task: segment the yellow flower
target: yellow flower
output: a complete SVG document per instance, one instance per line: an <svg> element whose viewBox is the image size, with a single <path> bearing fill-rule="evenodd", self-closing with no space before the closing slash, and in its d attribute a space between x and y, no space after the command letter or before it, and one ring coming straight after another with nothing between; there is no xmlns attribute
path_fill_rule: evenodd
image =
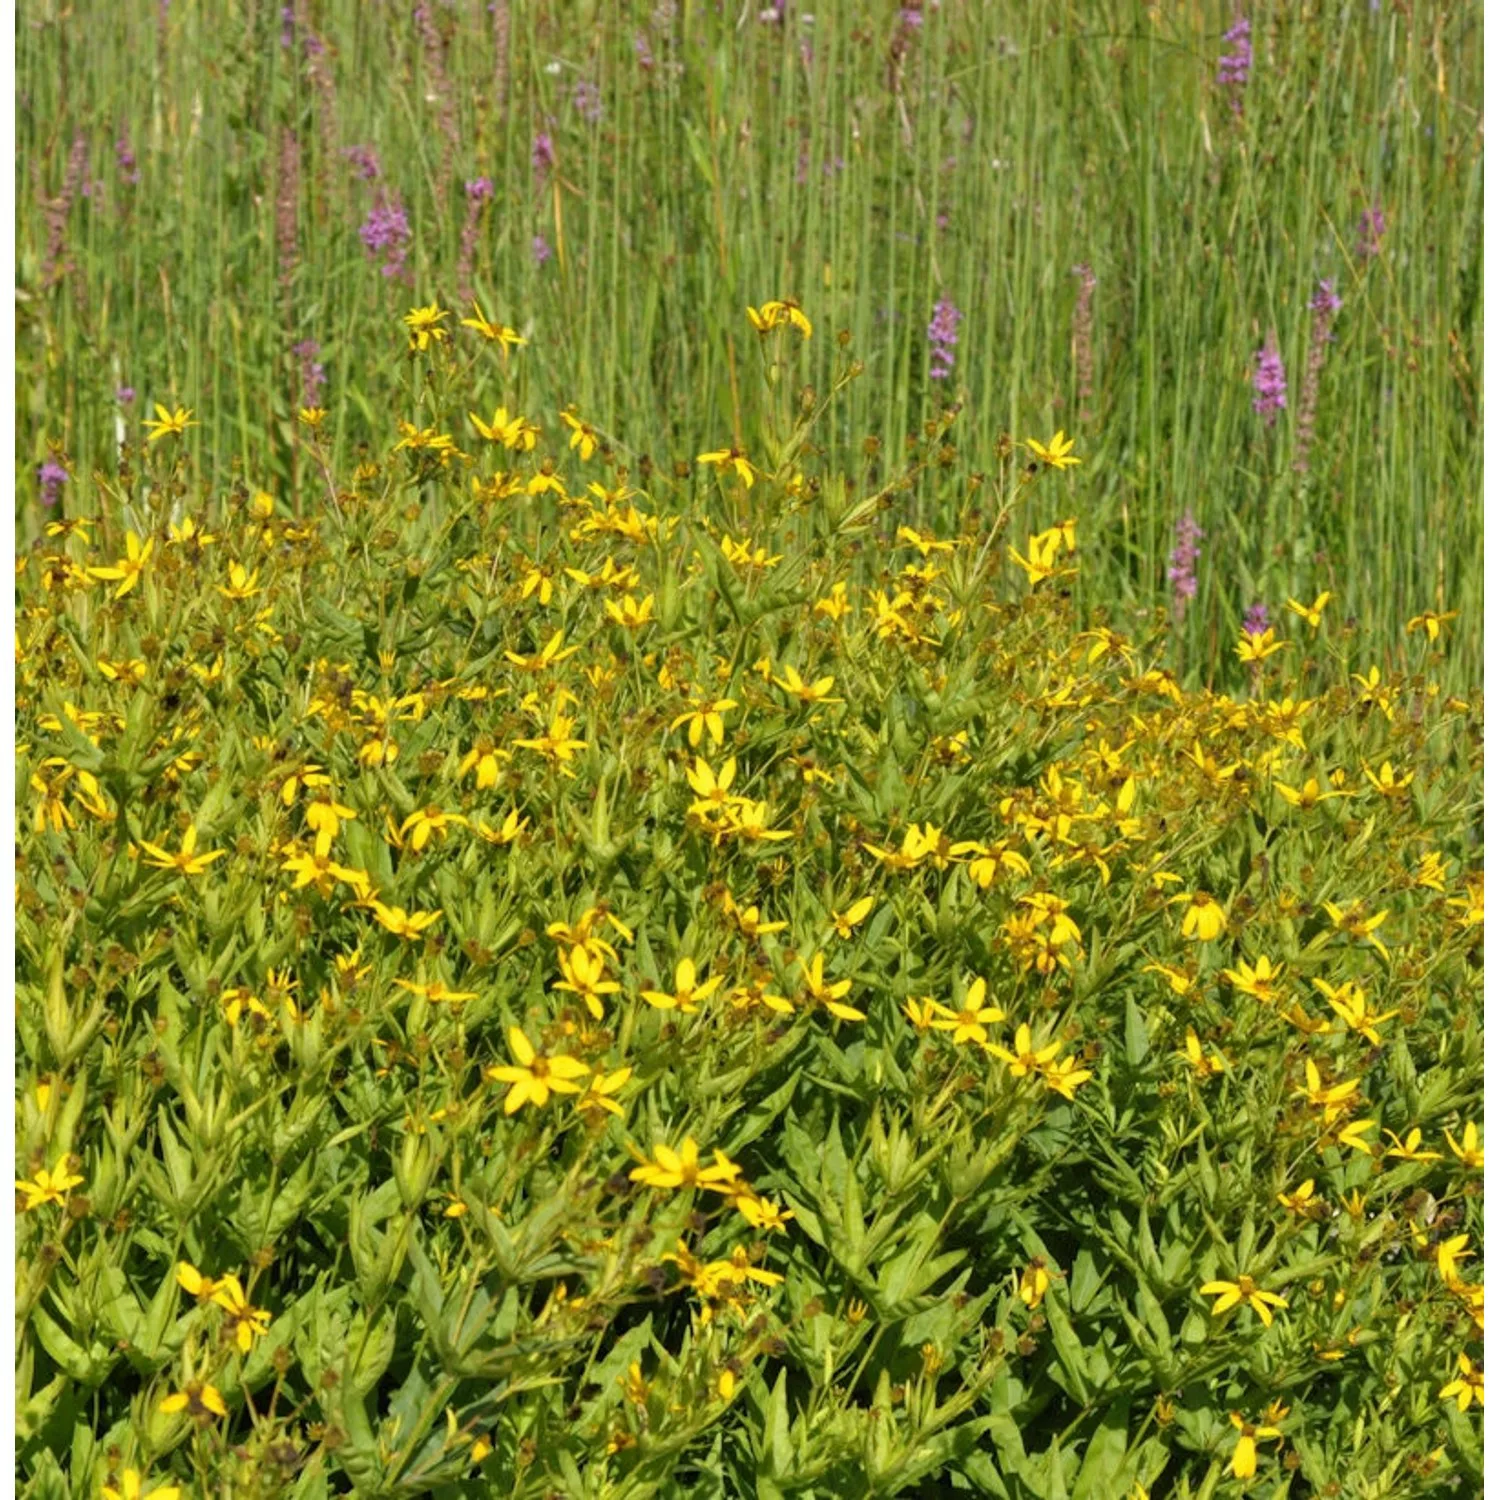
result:
<svg viewBox="0 0 1500 1500"><path fill-rule="evenodd" d="M1230 1421L1240 1433L1228 1469L1236 1478L1248 1479L1253 1477L1257 1467L1256 1442L1281 1436L1279 1427L1271 1424L1260 1425L1244 1420L1238 1412L1230 1412Z"/></svg>
<svg viewBox="0 0 1500 1500"><path fill-rule="evenodd" d="M1185 1034L1183 1050L1174 1054L1185 1059L1198 1077L1208 1079L1225 1072L1227 1066L1219 1052L1207 1053L1203 1050L1199 1037L1193 1027L1188 1027Z"/></svg>
<svg viewBox="0 0 1500 1500"><path fill-rule="evenodd" d="M477 992L459 992L451 990L444 981L419 982L397 978L394 983L399 987L432 1003L442 1002L460 1004L477 997Z"/></svg>
<svg viewBox="0 0 1500 1500"><path fill-rule="evenodd" d="M225 597L235 599L249 599L262 591L255 586L258 579L258 569L248 572L243 565L233 561L229 566L229 586L220 586L218 591Z"/></svg>
<svg viewBox="0 0 1500 1500"><path fill-rule="evenodd" d="M1472 1122L1466 1122L1463 1127L1461 1146L1454 1138L1451 1132L1445 1129L1444 1134L1450 1149L1461 1164L1470 1169L1482 1171L1484 1166L1484 1154L1478 1143L1478 1135L1476 1125Z"/></svg>
<svg viewBox="0 0 1500 1500"><path fill-rule="evenodd" d="M1459 1234L1440 1243L1436 1248L1435 1261L1440 1279L1451 1290L1462 1284L1457 1271L1458 1261L1474 1253L1467 1249L1470 1237L1466 1234Z"/></svg>
<svg viewBox="0 0 1500 1500"><path fill-rule="evenodd" d="M218 858L227 852L221 849L211 850L201 854L195 854L197 835L196 826L190 826L181 836L180 851L174 854L159 846L144 839L140 841L140 847L147 857L147 861L152 867L175 871L183 876L194 876L202 873Z"/></svg>
<svg viewBox="0 0 1500 1500"><path fill-rule="evenodd" d="M32 1179L16 1181L16 1190L24 1196L22 1212L28 1212L48 1203L64 1204L66 1195L70 1189L82 1183L84 1179L68 1169L68 1156L60 1156L50 1172L44 1168L38 1170Z"/></svg>
<svg viewBox="0 0 1500 1500"><path fill-rule="evenodd" d="M997 1006L985 1005L986 981L981 977L974 980L968 988L962 1008L958 1012L947 1011L944 1017L932 1022L934 1029L952 1033L952 1039L957 1044L972 1042L983 1044L987 1040L985 1026L1004 1020L1004 1011Z"/></svg>
<svg viewBox="0 0 1500 1500"><path fill-rule="evenodd" d="M575 1110L585 1113L592 1109L598 1109L624 1118L624 1107L612 1096L621 1090L634 1073L630 1066L608 1072L594 1070L589 1082L575 1102Z"/></svg>
<svg viewBox="0 0 1500 1500"><path fill-rule="evenodd" d="M1053 1278L1044 1260L1034 1259L1026 1268L1021 1277L1019 1285L1019 1295L1024 1304L1031 1310L1039 1306Z"/></svg>
<svg viewBox="0 0 1500 1500"><path fill-rule="evenodd" d="M1183 936L1205 942L1213 941L1223 932L1227 924L1227 918L1223 909L1211 895L1201 890L1189 897L1181 896L1172 898L1173 902L1182 901L1188 903L1180 931Z"/></svg>
<svg viewBox="0 0 1500 1500"><path fill-rule="evenodd" d="M739 449L732 447L727 449L710 451L698 455L697 463L713 465L721 474L732 470L737 474L747 489L753 486L756 475L756 471Z"/></svg>
<svg viewBox="0 0 1500 1500"><path fill-rule="evenodd" d="M807 340L812 332L810 321L794 299L774 299L765 303L758 309L752 306L746 308L748 318L757 332L763 335L782 325L789 324L797 328Z"/></svg>
<svg viewBox="0 0 1500 1500"><path fill-rule="evenodd" d="M716 745L722 745L725 733L722 714L739 705L731 698L705 699L696 702L693 707L673 720L669 727L673 731L685 723L689 725L688 736L690 746L695 749L699 746L706 731Z"/></svg>
<svg viewBox="0 0 1500 1500"><path fill-rule="evenodd" d="M138 1471L132 1468L125 1468L120 1475L120 1483L118 1488L110 1484L104 1484L101 1489L101 1500L180 1500L180 1487L176 1485L158 1485L147 1491Z"/></svg>
<svg viewBox="0 0 1500 1500"><path fill-rule="evenodd" d="M156 419L145 419L144 424L148 430L148 444L159 440L167 435L182 435L189 426L200 425L191 420L192 410L179 406L170 412L160 404L155 404Z"/></svg>
<svg viewBox="0 0 1500 1500"><path fill-rule="evenodd" d="M654 594L648 594L638 602L631 594L618 601L608 599L605 603L605 611L609 618L626 629L637 631L652 621L654 607Z"/></svg>
<svg viewBox="0 0 1500 1500"><path fill-rule="evenodd" d="M1036 459L1047 467L1062 469L1080 464L1082 460L1069 454L1076 440L1064 440L1064 432L1059 429L1045 445L1033 438L1028 438L1025 443Z"/></svg>
<svg viewBox="0 0 1500 1500"><path fill-rule="evenodd" d="M1420 1128L1412 1128L1404 1139L1395 1132L1389 1130L1383 1131L1395 1144L1387 1148L1385 1152L1386 1157L1400 1160L1421 1161L1434 1161L1440 1159L1440 1153L1420 1150L1422 1135Z"/></svg>
<svg viewBox="0 0 1500 1500"><path fill-rule="evenodd" d="M1262 632L1253 633L1242 629L1240 641L1236 645L1236 654L1241 661L1250 664L1258 664L1266 661L1277 652L1290 643L1275 640L1275 627L1270 627Z"/></svg>
<svg viewBox="0 0 1500 1500"><path fill-rule="evenodd" d="M1482 1368L1476 1367L1465 1354L1460 1354L1458 1358L1458 1375L1440 1390L1439 1399L1455 1398L1461 1411L1467 1411L1472 1402L1477 1400L1480 1407L1484 1406L1484 1376Z"/></svg>
<svg viewBox="0 0 1500 1500"><path fill-rule="evenodd" d="M597 434L593 428L579 419L571 406L570 407L559 414L564 423L571 429L569 448L577 450L582 461L586 462L592 457L598 446Z"/></svg>
<svg viewBox="0 0 1500 1500"><path fill-rule="evenodd" d="M476 300L474 306L475 318L461 320L460 326L475 329L484 339L500 344L502 356L508 359L509 348L524 346L528 341L509 326L489 322Z"/></svg>
<svg viewBox="0 0 1500 1500"><path fill-rule="evenodd" d="M469 820L459 814L446 812L432 804L418 809L403 821L398 832L398 844L410 834L409 848L414 852L420 852L435 835L442 839L451 825L466 827Z"/></svg>
<svg viewBox="0 0 1500 1500"><path fill-rule="evenodd" d="M1280 964L1272 966L1268 958L1261 955L1253 968L1243 959L1235 970L1222 970L1222 977L1240 992L1251 996L1264 1004L1276 1003L1279 997L1275 982L1285 966Z"/></svg>
<svg viewBox="0 0 1500 1500"><path fill-rule="evenodd" d="M1435 643L1439 638L1443 625L1452 620L1458 618L1459 611L1450 611L1439 613L1431 610L1427 610L1407 622L1406 629L1409 634L1424 629L1430 643Z"/></svg>
<svg viewBox="0 0 1500 1500"><path fill-rule="evenodd" d="M545 734L534 739L518 739L512 742L516 748L532 749L563 767L573 759L577 751L588 749L587 741L574 739L571 735L575 720L556 711Z"/></svg>
<svg viewBox="0 0 1500 1500"><path fill-rule="evenodd" d="M440 310L436 302L426 306L410 310L402 319L409 332L409 347L414 350L425 351L431 343L441 343L449 337L449 331L442 326L449 314L446 310Z"/></svg>
<svg viewBox="0 0 1500 1500"><path fill-rule="evenodd" d="M1277 1294L1259 1287L1249 1275L1239 1275L1232 1281L1209 1281L1200 1286L1200 1293L1217 1298L1211 1310L1214 1315L1227 1311L1244 1302L1252 1308L1268 1328L1273 1320L1272 1308L1288 1308L1288 1301Z"/></svg>
<svg viewBox="0 0 1500 1500"><path fill-rule="evenodd" d="M375 899L371 904L371 909L377 921L395 935L409 941L418 940L427 928L440 920L443 915L441 911L414 911L409 914L403 908L389 906Z"/></svg>
<svg viewBox="0 0 1500 1500"><path fill-rule="evenodd" d="M1007 1063L1009 1072L1013 1077L1023 1077L1032 1072L1042 1073L1061 1050L1061 1042L1053 1042L1039 1050L1033 1050L1031 1029L1028 1023L1022 1023L1015 1030L1013 1050L987 1041L983 1044L986 1051Z"/></svg>
<svg viewBox="0 0 1500 1500"><path fill-rule="evenodd" d="M133 530L126 530L126 556L118 559L114 565L103 567L92 567L87 570L90 577L102 581L118 581L119 585L113 597L117 600L122 599L135 588L153 549L154 540L148 538L144 544Z"/></svg>
<svg viewBox="0 0 1500 1500"><path fill-rule="evenodd" d="M509 450L519 449L529 452L535 448L541 429L520 415L511 417L506 408L502 406L496 408L492 421L488 425L472 412L468 414L483 440L500 444Z"/></svg>
<svg viewBox="0 0 1500 1500"><path fill-rule="evenodd" d="M226 1324L233 1332L234 1342L242 1355L250 1352L256 1339L265 1335L269 1329L271 1318L269 1311L251 1306L237 1276L229 1274L219 1279L212 1294L212 1301L227 1313Z"/></svg>
<svg viewBox="0 0 1500 1500"><path fill-rule="evenodd" d="M1067 535L1062 528L1053 527L1041 533L1029 536L1027 553L1024 557L1013 545L1008 550L1010 559L1026 572L1029 585L1035 587L1038 583L1051 578L1061 578L1073 575L1078 570L1057 566L1057 560Z"/></svg>
<svg viewBox="0 0 1500 1500"><path fill-rule="evenodd" d="M797 669L789 665L783 668L784 677L773 677L772 681L793 697L805 704L824 703L836 703L842 700L830 697L834 684L833 676L825 676L812 682L804 681Z"/></svg>
<svg viewBox="0 0 1500 1500"><path fill-rule="evenodd" d="M619 984L604 977L604 957L579 942L558 956L563 978L551 986L555 990L578 995L595 1019L602 1019L604 1011L600 996L620 992Z"/></svg>
<svg viewBox="0 0 1500 1500"><path fill-rule="evenodd" d="M655 1145L652 1153L654 1161L633 1169L629 1178L649 1186L666 1189L685 1188L703 1188L732 1195L737 1193L741 1177L740 1168L720 1151L715 1151L715 1164L705 1166L700 1163L698 1146L691 1137L686 1137L677 1151L664 1144Z"/></svg>
<svg viewBox="0 0 1500 1500"><path fill-rule="evenodd" d="M1338 790L1320 791L1316 777L1309 777L1300 789L1279 781L1273 783L1276 791L1290 806L1308 812L1324 800L1354 795L1350 792Z"/></svg>
<svg viewBox="0 0 1500 1500"><path fill-rule="evenodd" d="M1322 591L1311 605L1304 605L1291 598L1287 599L1287 607L1304 620L1312 631L1319 629L1323 613L1333 597L1331 591Z"/></svg>
<svg viewBox="0 0 1500 1500"><path fill-rule="evenodd" d="M852 939L855 929L867 918L874 906L874 897L866 896L855 901L843 913L835 910L832 915L834 930L841 939L848 940Z"/></svg>
<svg viewBox="0 0 1500 1500"><path fill-rule="evenodd" d="M798 961L806 980L809 994L814 1001L822 1004L839 1019L854 1021L864 1021L865 1014L843 1003L843 998L852 989L852 981L846 979L824 984L824 956L820 951L814 957L810 967Z"/></svg>
<svg viewBox="0 0 1500 1500"><path fill-rule="evenodd" d="M1384 910L1368 918L1363 917L1358 903L1347 911L1332 902L1323 902L1323 908L1335 928L1358 940L1369 941L1388 962L1391 954L1383 942L1372 934L1385 922L1389 912Z"/></svg>
<svg viewBox="0 0 1500 1500"><path fill-rule="evenodd" d="M568 1055L547 1056L538 1054L520 1027L510 1026L506 1037L516 1064L492 1066L486 1069L486 1077L493 1081L512 1083L504 1103L504 1114L511 1115L527 1104L544 1106L552 1093L580 1094L582 1086L574 1080L590 1075L588 1065Z"/></svg>
<svg viewBox="0 0 1500 1500"><path fill-rule="evenodd" d="M168 1414L183 1412L201 1422L214 1416L223 1417L228 1414L222 1395L211 1383L193 1380L185 1383L184 1390L165 1396L159 1403L159 1410Z"/></svg>
<svg viewBox="0 0 1500 1500"><path fill-rule="evenodd" d="M709 974L702 984L698 983L693 958L684 956L677 962L674 975L675 992L671 993L650 989L642 990L642 997L656 1009L674 1009L690 1015L696 1013L698 1002L710 998L722 984L725 977L721 974Z"/></svg>
<svg viewBox="0 0 1500 1500"><path fill-rule="evenodd" d="M1315 1192L1315 1184L1313 1178L1307 1178L1289 1194L1278 1194L1278 1201L1294 1216L1301 1218L1310 1216L1319 1202Z"/></svg>
<svg viewBox="0 0 1500 1500"><path fill-rule="evenodd" d="M748 1191L742 1191L734 1196L734 1206L753 1228L786 1234L786 1225L796 1217L791 1210L782 1208L773 1201Z"/></svg>
<svg viewBox="0 0 1500 1500"><path fill-rule="evenodd" d="M1375 1015L1370 1013L1366 995L1363 989L1352 981L1347 981L1335 989L1320 978L1315 978L1313 983L1327 999L1331 1007L1351 1031L1357 1031L1373 1045L1380 1046L1382 1038L1375 1029L1376 1025L1398 1014L1395 1010Z"/></svg>

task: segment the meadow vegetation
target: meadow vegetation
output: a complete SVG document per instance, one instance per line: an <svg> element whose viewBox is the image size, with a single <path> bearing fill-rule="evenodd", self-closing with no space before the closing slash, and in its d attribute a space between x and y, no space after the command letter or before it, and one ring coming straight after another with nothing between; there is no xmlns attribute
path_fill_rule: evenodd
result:
<svg viewBox="0 0 1500 1500"><path fill-rule="evenodd" d="M44 1498L997 1496L1004 1500L1351 1500L1474 1493L1482 1480L1482 788L1477 479L1477 12L1261 7L1244 27L1191 6L818 8L577 7L575 22L494 6L287 5L21 8L17 61L35 155L22 151L17 604L17 1484Z"/></svg>

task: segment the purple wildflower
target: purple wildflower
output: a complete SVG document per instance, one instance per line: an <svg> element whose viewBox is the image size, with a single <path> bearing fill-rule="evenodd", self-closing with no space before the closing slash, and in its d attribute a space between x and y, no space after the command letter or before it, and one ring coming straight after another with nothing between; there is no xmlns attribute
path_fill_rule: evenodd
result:
<svg viewBox="0 0 1500 1500"><path fill-rule="evenodd" d="M549 243L543 235L537 233L532 240L532 252L535 263L540 266L546 263L551 257L552 252Z"/></svg>
<svg viewBox="0 0 1500 1500"><path fill-rule="evenodd" d="M591 124L597 124L602 120L604 111L599 89L591 80L580 79L574 87L572 98L573 108Z"/></svg>
<svg viewBox="0 0 1500 1500"><path fill-rule="evenodd" d="M50 457L37 468L37 479L40 490L41 504L46 507L56 506L61 497L61 489L70 477L67 470L54 457Z"/></svg>
<svg viewBox="0 0 1500 1500"><path fill-rule="evenodd" d="M1176 545L1169 559L1168 580L1173 589L1173 616L1180 621L1188 603L1196 597L1198 591L1197 562L1200 552L1199 544L1204 535L1190 511L1185 511L1176 526Z"/></svg>
<svg viewBox="0 0 1500 1500"><path fill-rule="evenodd" d="M75 135L70 151L63 184L57 197L47 201L44 210L48 233L46 254L42 274L43 284L50 286L60 279L72 266L66 260L67 223L74 202L88 183L88 145L86 137L80 132Z"/></svg>
<svg viewBox="0 0 1500 1500"><path fill-rule="evenodd" d="M1270 628L1271 623L1268 607L1263 603L1255 603L1248 607L1242 620L1242 630L1248 636L1253 637L1264 635Z"/></svg>
<svg viewBox="0 0 1500 1500"><path fill-rule="evenodd" d="M289 289L296 268L298 243L297 216L301 154L296 132L283 128L280 144L275 212L276 235L278 259L278 278L284 289Z"/></svg>
<svg viewBox="0 0 1500 1500"><path fill-rule="evenodd" d="M1307 306L1315 313L1309 348L1307 367L1299 398L1296 445L1293 467L1296 472L1307 472L1307 459L1313 436L1320 379L1328 345L1332 340L1332 323L1342 304L1330 277L1319 281L1317 290Z"/></svg>
<svg viewBox="0 0 1500 1500"><path fill-rule="evenodd" d="M460 302L466 303L473 299L471 275L479 238L479 222L483 207L494 197L494 184L488 177L480 177L467 182L465 188L467 202L465 222L462 233L457 275Z"/></svg>
<svg viewBox="0 0 1500 1500"><path fill-rule="evenodd" d="M381 175L381 166L378 156L372 147L361 145L345 148L342 154L350 161L353 168L361 180L368 182L378 180Z"/></svg>
<svg viewBox="0 0 1500 1500"><path fill-rule="evenodd" d="M532 147L531 158L534 171L538 177L543 177L555 165L555 153L551 135L544 131L535 135Z"/></svg>
<svg viewBox="0 0 1500 1500"><path fill-rule="evenodd" d="M122 182L128 186L134 186L140 182L141 176L134 153L127 134L123 130L114 145L117 167Z"/></svg>
<svg viewBox="0 0 1500 1500"><path fill-rule="evenodd" d="M770 24L779 24L784 23L786 6L786 0L775 0L775 3L760 10L757 18L761 23Z"/></svg>
<svg viewBox="0 0 1500 1500"><path fill-rule="evenodd" d="M1256 355L1256 370L1252 381L1256 394L1253 404L1254 411L1264 419L1267 427L1274 424L1278 412L1286 407L1286 383L1284 366L1275 345L1274 336L1270 336Z"/></svg>
<svg viewBox="0 0 1500 1500"><path fill-rule="evenodd" d="M304 340L294 345L291 352L298 359L301 385L301 405L305 407L316 407L320 405L321 392L327 378L325 366L316 360L321 348L316 340Z"/></svg>
<svg viewBox="0 0 1500 1500"><path fill-rule="evenodd" d="M280 44L283 49L290 49L294 43L295 21L295 13L291 5L283 5L280 12L281 29L280 38Z"/></svg>
<svg viewBox="0 0 1500 1500"><path fill-rule="evenodd" d="M377 192L375 201L358 233L372 258L384 253L386 262L381 266L382 274L388 277L396 275L404 269L411 233L408 221L399 194L383 188Z"/></svg>
<svg viewBox="0 0 1500 1500"><path fill-rule="evenodd" d="M127 386L121 386L114 392L114 398L120 405L130 405L136 400L136 393L134 388Z"/></svg>
<svg viewBox="0 0 1500 1500"><path fill-rule="evenodd" d="M933 380L945 380L952 375L955 364L954 352L958 337L958 325L962 315L945 293L935 305L927 331L931 362L929 377Z"/></svg>
<svg viewBox="0 0 1500 1500"><path fill-rule="evenodd" d="M642 70L649 72L655 67L655 59L652 53L649 41L644 33L637 32L634 37L633 44L638 63Z"/></svg>
<svg viewBox="0 0 1500 1500"><path fill-rule="evenodd" d="M1359 236L1356 252L1362 259L1370 259L1379 253L1382 239L1386 232L1386 219L1382 209L1376 204L1361 213L1358 226Z"/></svg>
<svg viewBox="0 0 1500 1500"><path fill-rule="evenodd" d="M1248 17L1238 17L1221 38L1230 50L1218 58L1217 83L1228 90L1232 109L1238 114L1242 107L1240 95L1248 80L1253 60L1253 51L1251 43L1251 24Z"/></svg>
<svg viewBox="0 0 1500 1500"><path fill-rule="evenodd" d="M900 8L899 19L901 27L905 30L911 31L919 29L923 22L923 11L920 5L905 5Z"/></svg>

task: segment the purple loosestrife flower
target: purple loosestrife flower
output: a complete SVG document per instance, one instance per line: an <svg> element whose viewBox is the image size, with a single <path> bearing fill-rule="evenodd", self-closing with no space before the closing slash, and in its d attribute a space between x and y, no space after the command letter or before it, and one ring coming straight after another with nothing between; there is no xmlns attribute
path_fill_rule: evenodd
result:
<svg viewBox="0 0 1500 1500"><path fill-rule="evenodd" d="M1268 607L1263 603L1256 603L1249 606L1245 612L1242 623L1242 629L1245 634L1252 637L1265 634L1270 628L1270 617Z"/></svg>
<svg viewBox="0 0 1500 1500"><path fill-rule="evenodd" d="M465 222L462 234L457 274L460 303L466 304L473 300L471 276L479 238L479 222L483 207L494 197L494 184L488 177L479 177L466 183L465 189L467 202Z"/></svg>
<svg viewBox="0 0 1500 1500"><path fill-rule="evenodd" d="M954 351L958 338L958 325L962 315L945 293L935 305L927 331L930 354L929 378L933 380L946 380L952 375L955 365Z"/></svg>
<svg viewBox="0 0 1500 1500"><path fill-rule="evenodd" d="M280 12L281 31L280 36L280 44L283 49L289 49L293 46L295 34L295 13L293 7L289 5L282 5Z"/></svg>
<svg viewBox="0 0 1500 1500"><path fill-rule="evenodd" d="M70 477L67 470L54 457L50 457L37 468L37 479L39 487L41 504L46 507L56 506L61 497L62 487Z"/></svg>
<svg viewBox="0 0 1500 1500"><path fill-rule="evenodd" d="M649 40L644 33L637 32L632 40L638 64L643 71L650 72L655 66L655 59L650 46Z"/></svg>
<svg viewBox="0 0 1500 1500"><path fill-rule="evenodd" d="M1173 589L1173 617L1179 621L1183 618L1187 604L1195 598L1198 591L1197 562L1204 533L1197 525L1191 511L1185 511L1176 526L1176 545L1169 559L1168 580Z"/></svg>
<svg viewBox="0 0 1500 1500"><path fill-rule="evenodd" d="M48 232L46 254L42 273L43 285L50 286L63 277L71 267L66 258L66 240L68 219L75 201L88 181L88 144L85 136L80 132L75 135L70 151L63 184L58 196L46 202L43 210Z"/></svg>
<svg viewBox="0 0 1500 1500"><path fill-rule="evenodd" d="M123 130L114 145L117 167L121 181L128 186L135 186L141 181L141 174L137 165L137 160L130 143L127 133Z"/></svg>
<svg viewBox="0 0 1500 1500"><path fill-rule="evenodd" d="M604 112L600 92L597 85L590 80L580 79L573 88L572 101L574 109L590 124L597 124L602 120Z"/></svg>
<svg viewBox="0 0 1500 1500"><path fill-rule="evenodd" d="M342 154L349 160L358 177L363 181L369 182L378 180L381 175L381 166L378 156L372 147L361 145L345 148Z"/></svg>
<svg viewBox="0 0 1500 1500"><path fill-rule="evenodd" d="M413 11L413 17L422 38L427 101L438 105L439 128L444 140L439 167L439 180L447 182L451 168L452 156L458 145L457 113L453 89L445 68L443 41L428 5L420 2Z"/></svg>
<svg viewBox="0 0 1500 1500"><path fill-rule="evenodd" d="M539 178L545 177L555 164L555 152L551 136L548 132L543 131L536 134L533 141L531 159L534 172Z"/></svg>
<svg viewBox="0 0 1500 1500"><path fill-rule="evenodd" d="M120 405L130 405L136 400L136 393L134 388L127 386L121 386L114 392L114 398Z"/></svg>
<svg viewBox="0 0 1500 1500"><path fill-rule="evenodd" d="M404 271L411 233L406 214L398 193L381 188L359 233L368 254L373 258L385 255L381 273L389 278Z"/></svg>
<svg viewBox="0 0 1500 1500"><path fill-rule="evenodd" d="M538 234L533 237L532 246L533 259L536 265L540 266L546 263L551 257L552 252L549 244L544 235Z"/></svg>
<svg viewBox="0 0 1500 1500"><path fill-rule="evenodd" d="M301 388L301 406L311 408L321 405L321 393L326 381L326 370L322 363L317 362L316 357L320 352L320 344L314 340L305 340L294 345L291 352L298 359Z"/></svg>
<svg viewBox="0 0 1500 1500"><path fill-rule="evenodd" d="M1293 467L1296 472L1305 473L1308 467L1308 455L1313 437L1321 372L1326 356L1327 347L1332 340L1332 323L1342 304L1330 277L1319 281L1318 288L1308 305L1314 316L1306 370L1299 398L1296 445Z"/></svg>
<svg viewBox="0 0 1500 1500"><path fill-rule="evenodd" d="M1274 424L1278 412L1286 408L1286 383L1284 367L1272 335L1256 354L1256 369L1252 383L1256 393L1253 403L1254 411L1263 418L1268 428Z"/></svg>
<svg viewBox="0 0 1500 1500"><path fill-rule="evenodd" d="M296 269L298 244L297 221L301 153L296 133L288 128L281 131L275 213L279 281L284 290L289 290Z"/></svg>
<svg viewBox="0 0 1500 1500"><path fill-rule="evenodd" d="M1386 218L1381 207L1377 204L1361 213L1358 226L1359 240L1355 252L1363 259L1370 259L1378 254L1387 228Z"/></svg>
<svg viewBox="0 0 1500 1500"><path fill-rule="evenodd" d="M1248 17L1239 17L1222 36L1222 41L1228 45L1229 51L1218 58L1217 83L1228 91L1232 109L1238 114L1242 108L1241 94L1248 80L1253 60L1253 51L1251 43L1251 24Z"/></svg>

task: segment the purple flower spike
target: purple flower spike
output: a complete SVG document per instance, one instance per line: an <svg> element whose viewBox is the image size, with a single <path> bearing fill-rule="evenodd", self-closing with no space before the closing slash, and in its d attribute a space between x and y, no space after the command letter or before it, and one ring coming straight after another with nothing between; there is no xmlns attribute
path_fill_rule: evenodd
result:
<svg viewBox="0 0 1500 1500"><path fill-rule="evenodd" d="M1256 354L1256 370L1252 382L1256 393L1252 409L1265 420L1268 427L1274 424L1278 412L1286 408L1286 382L1284 366L1272 336Z"/></svg>
<svg viewBox="0 0 1500 1500"><path fill-rule="evenodd" d="M53 458L49 458L38 467L37 476L42 506L54 507L60 499L62 487L70 477L67 470Z"/></svg>
<svg viewBox="0 0 1500 1500"><path fill-rule="evenodd" d="M1174 617L1181 621L1188 603L1196 597L1198 591L1197 562L1200 552L1199 544L1204 537L1191 512L1186 511L1176 525L1176 544L1168 564L1168 581L1172 585Z"/></svg>
<svg viewBox="0 0 1500 1500"><path fill-rule="evenodd" d="M946 380L952 375L955 365L954 351L958 340L958 325L962 317L956 306L945 294L936 303L927 331L931 363L928 377L933 380Z"/></svg>

